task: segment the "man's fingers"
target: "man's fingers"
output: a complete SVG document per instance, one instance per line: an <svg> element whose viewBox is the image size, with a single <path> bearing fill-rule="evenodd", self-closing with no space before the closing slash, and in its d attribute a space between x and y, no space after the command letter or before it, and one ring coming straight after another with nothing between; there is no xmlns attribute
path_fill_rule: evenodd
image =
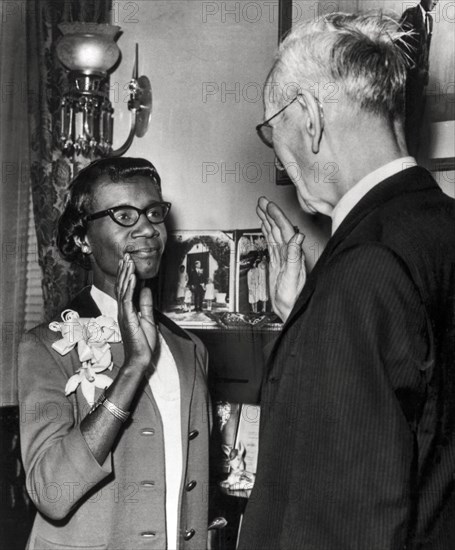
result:
<svg viewBox="0 0 455 550"><path fill-rule="evenodd" d="M298 233L293 235L288 244L287 251L286 261L290 264L300 264L301 259L303 255L302 244L305 237L302 233Z"/></svg>
<svg viewBox="0 0 455 550"><path fill-rule="evenodd" d="M267 241L271 236L271 231L272 229L266 213L259 205L256 208L256 212L261 221L262 225L263 226L262 231Z"/></svg>
<svg viewBox="0 0 455 550"><path fill-rule="evenodd" d="M265 214L267 210L267 205L269 204L269 200L264 196L261 196L258 200L257 209L261 211Z"/></svg>
<svg viewBox="0 0 455 550"><path fill-rule="evenodd" d="M297 292L300 292L301 288L300 287L304 282L306 278L306 274L303 249L302 248L302 244L305 236L299 233L293 236L288 244L286 252L286 260L283 272L283 277L285 280L285 284L296 288Z"/></svg>
<svg viewBox="0 0 455 550"><path fill-rule="evenodd" d="M268 202L266 211L267 217L272 227L274 236L276 238L281 238L284 243L288 243L295 233L293 224L291 222L287 217L279 206L272 202Z"/></svg>
<svg viewBox="0 0 455 550"><path fill-rule="evenodd" d="M270 230L270 225L267 219L266 213L258 206L256 208L256 212L261 221L261 223L267 224Z"/></svg>
<svg viewBox="0 0 455 550"><path fill-rule="evenodd" d="M270 203L270 201L264 197L260 197L256 210L257 213L262 223L261 230L266 240L269 253L270 261L272 265L280 265L282 245L284 244L279 231L276 230L276 225L272 218L267 214L267 208Z"/></svg>
<svg viewBox="0 0 455 550"><path fill-rule="evenodd" d="M281 245L276 242L273 237L271 232L267 231L264 222L261 226L261 230L265 238L269 254L270 264L273 265L280 265L280 259Z"/></svg>

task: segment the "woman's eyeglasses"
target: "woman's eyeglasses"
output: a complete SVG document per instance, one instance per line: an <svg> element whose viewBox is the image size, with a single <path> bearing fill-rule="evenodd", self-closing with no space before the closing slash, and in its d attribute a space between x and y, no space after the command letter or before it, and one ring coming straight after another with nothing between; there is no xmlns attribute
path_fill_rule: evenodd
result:
<svg viewBox="0 0 455 550"><path fill-rule="evenodd" d="M137 223L141 215L145 214L149 222L155 224L159 224L164 222L170 212L171 206L171 202L155 202L143 209L141 209L127 205L116 206L90 215L85 218L86 222L106 216L109 216L116 223L124 227L132 227Z"/></svg>

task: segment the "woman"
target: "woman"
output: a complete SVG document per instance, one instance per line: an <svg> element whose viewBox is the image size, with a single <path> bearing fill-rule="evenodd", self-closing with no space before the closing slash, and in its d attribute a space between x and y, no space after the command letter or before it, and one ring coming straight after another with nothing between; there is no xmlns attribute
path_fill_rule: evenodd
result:
<svg viewBox="0 0 455 550"><path fill-rule="evenodd" d="M88 262L93 272L93 285L84 289L68 307L82 318L97 318L98 333L90 324L80 333L73 327L80 322L73 312L66 324L51 323L52 330L62 330L62 336L42 325L33 330L21 345L19 375L22 455L27 476L27 488L38 510L28 547L32 549L52 548L133 549L205 549L207 538L207 503L209 412L206 382L207 354L200 341L154 310L151 292L143 283L157 275L167 236L164 222L171 205L162 201L160 178L153 165L144 159L114 158L95 161L80 172L71 185L67 204L58 226L58 246L67 260ZM115 337L116 323L109 327L110 340L105 342L105 328L117 318L122 342ZM112 371L105 367L109 351L112 356ZM135 287L140 287L138 304L133 302ZM95 406L90 401L90 391L94 391ZM83 342L77 339L74 334L84 334Z"/></svg>

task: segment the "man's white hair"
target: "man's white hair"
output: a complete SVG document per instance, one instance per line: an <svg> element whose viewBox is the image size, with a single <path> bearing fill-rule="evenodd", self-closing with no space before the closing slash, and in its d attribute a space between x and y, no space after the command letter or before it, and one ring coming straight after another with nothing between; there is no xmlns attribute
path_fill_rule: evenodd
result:
<svg viewBox="0 0 455 550"><path fill-rule="evenodd" d="M320 101L338 102L344 95L356 108L394 118L403 114L407 63L406 57L399 45L405 35L397 20L391 16L379 13L353 14L336 13L297 25L284 40L278 50L275 63L268 78L268 83L279 82L282 92L286 87L286 94L282 93L269 100L282 107L292 98L289 87L312 89ZM325 93L321 90L325 85Z"/></svg>

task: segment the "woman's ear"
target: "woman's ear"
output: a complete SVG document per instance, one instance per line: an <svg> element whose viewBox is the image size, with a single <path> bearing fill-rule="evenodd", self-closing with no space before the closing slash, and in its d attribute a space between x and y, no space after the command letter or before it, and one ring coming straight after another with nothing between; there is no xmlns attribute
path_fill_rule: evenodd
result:
<svg viewBox="0 0 455 550"><path fill-rule="evenodd" d="M324 115L322 110L322 106L319 101L310 91L303 89L297 99L301 106L305 109L307 114L306 123L306 130L311 140L312 153L316 154L318 153L324 127Z"/></svg>
<svg viewBox="0 0 455 550"><path fill-rule="evenodd" d="M79 236L74 236L74 241L76 245L80 248L83 254L91 254L92 250L87 238L88 237L84 237L82 240Z"/></svg>

